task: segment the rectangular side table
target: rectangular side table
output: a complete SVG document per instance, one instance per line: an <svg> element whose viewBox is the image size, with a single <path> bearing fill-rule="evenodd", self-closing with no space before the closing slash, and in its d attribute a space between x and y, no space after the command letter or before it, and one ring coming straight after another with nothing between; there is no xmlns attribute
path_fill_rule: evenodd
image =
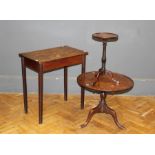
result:
<svg viewBox="0 0 155 155"><path fill-rule="evenodd" d="M73 48L68 46L63 46L65 47L59 47L42 50L35 51L23 53L18 54L21 58L22 71L23 83L23 88L24 106L24 110L26 114L28 112L27 93L26 71L26 67L38 73L38 86L39 106L39 123L40 125L43 121L43 74L57 69L64 68L64 100L67 100L67 95L68 71L68 67L71 66L75 65L82 64L82 73L86 72L85 71L86 54L87 56L88 54L88 53L78 49ZM84 94L85 92L83 88L81 88L81 109L85 108L84 107Z"/></svg>

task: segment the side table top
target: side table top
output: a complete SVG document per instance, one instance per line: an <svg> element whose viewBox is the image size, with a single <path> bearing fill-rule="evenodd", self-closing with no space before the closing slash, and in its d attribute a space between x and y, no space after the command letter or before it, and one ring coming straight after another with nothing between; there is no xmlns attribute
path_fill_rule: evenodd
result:
<svg viewBox="0 0 155 155"><path fill-rule="evenodd" d="M62 46L64 47L58 47L52 48L41 50L34 51L22 53L19 54L19 56L27 58L40 63L52 61L56 60L60 60L60 59L72 57L80 55L87 55L88 53L78 49L67 46Z"/></svg>
<svg viewBox="0 0 155 155"><path fill-rule="evenodd" d="M118 35L113 33L105 32L100 32L92 34L92 38L96 41L103 42L113 42L118 40Z"/></svg>
<svg viewBox="0 0 155 155"><path fill-rule="evenodd" d="M77 81L80 86L90 91L98 93L105 92L110 94L119 93L123 93L128 91L132 89L134 85L134 84L133 80L126 76L121 74L117 73L110 72L109 75L101 75L99 78L99 79L95 85L93 85L93 82L96 81L96 76L98 72L97 72L93 71L95 72L90 72L84 73L78 76ZM120 84L116 84L116 82L112 81L112 78L119 83ZM112 77L111 79L110 75L111 73Z"/></svg>

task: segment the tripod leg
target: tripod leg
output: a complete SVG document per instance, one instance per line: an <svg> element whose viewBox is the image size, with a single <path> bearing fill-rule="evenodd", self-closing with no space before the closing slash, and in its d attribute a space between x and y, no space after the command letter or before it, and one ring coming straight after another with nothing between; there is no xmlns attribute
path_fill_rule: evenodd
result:
<svg viewBox="0 0 155 155"><path fill-rule="evenodd" d="M94 108L90 110L86 121L85 123L81 125L81 129L82 128L86 127L92 118L94 114L103 112L104 106L104 98L107 96L102 94L100 95L101 99L98 105Z"/></svg>
<svg viewBox="0 0 155 155"><path fill-rule="evenodd" d="M114 110L107 106L106 108L106 112L105 113L112 115L113 118L115 123L120 129L124 129L125 127L119 123L116 112Z"/></svg>
<svg viewBox="0 0 155 155"><path fill-rule="evenodd" d="M98 106L90 110L88 115L87 119L84 124L81 125L81 129L82 128L86 127L92 118L94 114L98 112L99 111Z"/></svg>
<svg viewBox="0 0 155 155"><path fill-rule="evenodd" d="M102 94L101 92L100 97L100 101L99 103L95 108L91 109L88 115L87 119L84 124L81 125L81 129L82 128L86 127L91 120L94 114L99 113L103 113L110 114L112 116L115 123L120 129L124 129L125 127L119 123L116 112L112 109L109 107L108 106L106 103L106 93Z"/></svg>

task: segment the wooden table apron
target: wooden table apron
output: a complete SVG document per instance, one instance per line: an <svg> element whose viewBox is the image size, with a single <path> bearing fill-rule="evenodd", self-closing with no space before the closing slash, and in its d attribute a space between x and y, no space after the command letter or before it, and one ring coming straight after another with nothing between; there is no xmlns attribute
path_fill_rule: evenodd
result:
<svg viewBox="0 0 155 155"><path fill-rule="evenodd" d="M67 87L68 77L67 79L68 73L68 67L80 64L82 65L81 72L85 74L85 70L86 56L89 53L87 53L86 51L83 55L79 55L65 58L54 60L46 62L38 62L25 57L20 54L19 55L21 58L22 69L23 85L24 103L24 110L26 114L28 112L27 95L27 91L26 72L26 67L38 73L38 86L39 104L39 123L40 125L43 121L43 83L43 74L57 69L64 68L64 100L67 100ZM84 97L85 93L84 88L81 88L81 109L85 108L84 107Z"/></svg>

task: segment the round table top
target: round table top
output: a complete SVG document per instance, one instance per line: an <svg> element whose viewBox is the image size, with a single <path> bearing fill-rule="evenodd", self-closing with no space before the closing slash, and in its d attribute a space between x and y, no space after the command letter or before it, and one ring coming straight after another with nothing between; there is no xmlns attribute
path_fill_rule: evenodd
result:
<svg viewBox="0 0 155 155"><path fill-rule="evenodd" d="M105 32L100 32L92 34L92 38L96 41L105 42L113 42L118 40L118 35L113 33Z"/></svg>
<svg viewBox="0 0 155 155"><path fill-rule="evenodd" d="M90 72L84 73L78 76L77 81L80 86L90 91L97 93L103 93L101 92L112 94L117 94L124 93L132 89L134 85L134 84L133 80L126 76L121 74L108 71L107 71L105 75L100 75L99 79L94 86L93 83L94 82L96 81L96 76L98 72L94 71L95 72Z"/></svg>

